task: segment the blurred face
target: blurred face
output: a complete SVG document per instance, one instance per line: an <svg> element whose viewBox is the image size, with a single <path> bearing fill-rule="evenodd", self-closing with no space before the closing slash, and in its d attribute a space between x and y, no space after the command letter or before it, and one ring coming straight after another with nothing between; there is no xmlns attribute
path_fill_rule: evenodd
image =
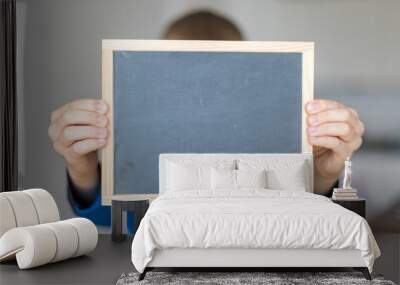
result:
<svg viewBox="0 0 400 285"><path fill-rule="evenodd" d="M163 37L164 39L173 40L213 40L236 41L244 40L238 27L229 20L221 16L205 11L200 11L188 15L173 22L168 28Z"/></svg>

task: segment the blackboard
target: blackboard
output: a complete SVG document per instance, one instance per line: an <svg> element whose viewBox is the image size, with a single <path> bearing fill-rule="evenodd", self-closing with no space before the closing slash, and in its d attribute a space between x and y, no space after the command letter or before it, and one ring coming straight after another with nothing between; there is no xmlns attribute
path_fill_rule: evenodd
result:
<svg viewBox="0 0 400 285"><path fill-rule="evenodd" d="M253 52L236 50L227 52L210 50L185 50L147 50L117 49L112 51L112 122L112 178L113 194L143 194L158 193L158 157L160 153L304 153L303 121L304 91L304 62L303 50L279 52L275 51ZM160 41L160 46L165 43Z"/></svg>

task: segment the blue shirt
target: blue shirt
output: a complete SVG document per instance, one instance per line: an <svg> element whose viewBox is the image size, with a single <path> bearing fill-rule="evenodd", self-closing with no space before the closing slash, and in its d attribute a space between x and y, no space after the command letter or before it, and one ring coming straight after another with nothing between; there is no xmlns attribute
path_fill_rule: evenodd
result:
<svg viewBox="0 0 400 285"><path fill-rule="evenodd" d="M106 226L111 226L111 206L103 206L101 203L101 187L100 178L99 178L95 187L91 189L80 190L72 181L67 170L67 187L68 199L73 210L76 215L82 217L86 218L90 220L97 225ZM128 231L130 234L135 232L134 219L134 214L128 211L127 218L127 223ZM100 174L100 167L99 172Z"/></svg>

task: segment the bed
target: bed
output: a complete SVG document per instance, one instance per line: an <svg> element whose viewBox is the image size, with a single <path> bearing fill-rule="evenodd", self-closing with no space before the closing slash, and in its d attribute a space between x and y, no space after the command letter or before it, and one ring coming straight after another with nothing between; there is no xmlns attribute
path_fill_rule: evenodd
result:
<svg viewBox="0 0 400 285"><path fill-rule="evenodd" d="M132 245L132 261L136 269L141 273L138 279L143 279L147 271L154 268L189 267L229 267L244 270L244 268L297 267L351 267L361 270L366 278L370 279L374 261L381 254L366 220L360 216L334 203L326 197L312 193L313 185L313 174L312 155L308 154L161 154L159 161L159 186L160 196L152 202L135 235Z"/></svg>

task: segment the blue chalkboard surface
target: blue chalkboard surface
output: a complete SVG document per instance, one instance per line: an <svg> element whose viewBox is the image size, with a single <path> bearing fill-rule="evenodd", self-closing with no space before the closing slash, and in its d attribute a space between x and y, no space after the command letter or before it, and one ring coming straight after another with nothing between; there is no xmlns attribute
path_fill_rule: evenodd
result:
<svg viewBox="0 0 400 285"><path fill-rule="evenodd" d="M257 53L239 52L201 52L113 51L114 99L114 194L123 194L158 193L158 157L160 153L301 153L302 123L302 53L275 53L261 52Z"/></svg>

